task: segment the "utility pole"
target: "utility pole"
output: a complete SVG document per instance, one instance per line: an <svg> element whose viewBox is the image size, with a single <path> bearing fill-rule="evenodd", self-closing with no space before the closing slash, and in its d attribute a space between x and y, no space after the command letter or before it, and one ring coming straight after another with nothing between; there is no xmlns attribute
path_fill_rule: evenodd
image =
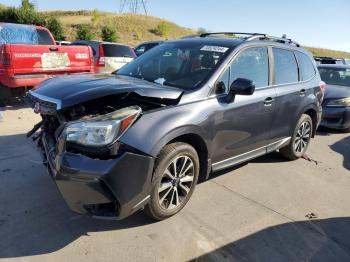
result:
<svg viewBox="0 0 350 262"><path fill-rule="evenodd" d="M141 10L145 13L146 17L148 14L146 6L146 0L121 0L120 5L120 13L122 13L126 11L128 11L135 14L139 13L140 9Z"/></svg>

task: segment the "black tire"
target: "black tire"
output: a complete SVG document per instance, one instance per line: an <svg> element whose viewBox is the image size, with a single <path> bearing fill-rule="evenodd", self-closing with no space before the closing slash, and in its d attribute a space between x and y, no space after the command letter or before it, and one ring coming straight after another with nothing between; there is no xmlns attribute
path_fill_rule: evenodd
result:
<svg viewBox="0 0 350 262"><path fill-rule="evenodd" d="M0 85L0 106L6 106L11 103L12 94L11 89L1 84Z"/></svg>
<svg viewBox="0 0 350 262"><path fill-rule="evenodd" d="M304 155L309 145L312 136L313 128L313 123L311 118L309 115L303 114L300 118L296 126L291 140L289 144L279 150L281 154L285 157L290 160L294 160L298 159ZM302 132L304 126L306 129ZM305 133L301 133L304 132L305 130Z"/></svg>
<svg viewBox="0 0 350 262"><path fill-rule="evenodd" d="M198 180L200 166L197 152L193 147L185 143L179 142L171 144L165 146L159 155L155 165L155 170L153 176L151 195L149 204L145 208L146 214L156 220L162 220L172 216L179 212L186 204L192 195ZM174 172L174 163L176 163L176 167ZM176 179L170 179L170 175Z"/></svg>

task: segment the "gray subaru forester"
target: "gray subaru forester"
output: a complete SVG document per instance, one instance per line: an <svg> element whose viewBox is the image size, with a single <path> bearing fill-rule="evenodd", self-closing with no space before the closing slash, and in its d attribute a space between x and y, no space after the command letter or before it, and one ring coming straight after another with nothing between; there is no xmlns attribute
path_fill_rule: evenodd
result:
<svg viewBox="0 0 350 262"><path fill-rule="evenodd" d="M156 47L112 74L80 75L53 78L44 82L29 92L28 97L35 112L41 114L42 120L27 134L37 141L48 170L69 207L75 212L100 218L121 219L143 208L155 220L162 220L179 212L189 200L199 179L208 179L212 173L277 150L290 160L299 159L306 151L320 120L324 86L311 55L292 40L254 33L212 33L190 38L167 42Z"/></svg>

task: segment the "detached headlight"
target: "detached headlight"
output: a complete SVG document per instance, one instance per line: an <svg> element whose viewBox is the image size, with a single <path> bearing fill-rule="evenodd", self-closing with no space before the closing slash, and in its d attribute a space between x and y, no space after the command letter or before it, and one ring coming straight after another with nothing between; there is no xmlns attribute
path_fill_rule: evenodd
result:
<svg viewBox="0 0 350 262"><path fill-rule="evenodd" d="M333 100L329 100L327 104L326 105L326 106L331 107L346 107L350 106L350 97L346 98Z"/></svg>
<svg viewBox="0 0 350 262"><path fill-rule="evenodd" d="M81 120L69 123L65 129L66 141L72 142L86 146L103 146L108 145L114 142L120 138L125 132L134 122L141 113L141 108L136 106L132 106L115 111L111 113L86 120Z"/></svg>

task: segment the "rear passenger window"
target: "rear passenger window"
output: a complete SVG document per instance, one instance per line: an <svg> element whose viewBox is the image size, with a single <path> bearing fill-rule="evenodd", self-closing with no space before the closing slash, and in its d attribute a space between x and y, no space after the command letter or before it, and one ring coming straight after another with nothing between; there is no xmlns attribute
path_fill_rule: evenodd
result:
<svg viewBox="0 0 350 262"><path fill-rule="evenodd" d="M238 78L245 78L253 81L256 87L256 88L268 86L269 76L269 70L268 53L267 48L251 48L246 50L239 54L239 56L235 59L231 65L230 81L230 85Z"/></svg>
<svg viewBox="0 0 350 262"><path fill-rule="evenodd" d="M301 76L301 80L304 81L308 80L314 77L316 73L313 63L307 55L300 52L295 52L299 65L300 72Z"/></svg>
<svg viewBox="0 0 350 262"><path fill-rule="evenodd" d="M296 60L293 52L288 50L276 48L273 48L274 61L275 69L275 83L276 85L292 83L298 82L298 69Z"/></svg>

